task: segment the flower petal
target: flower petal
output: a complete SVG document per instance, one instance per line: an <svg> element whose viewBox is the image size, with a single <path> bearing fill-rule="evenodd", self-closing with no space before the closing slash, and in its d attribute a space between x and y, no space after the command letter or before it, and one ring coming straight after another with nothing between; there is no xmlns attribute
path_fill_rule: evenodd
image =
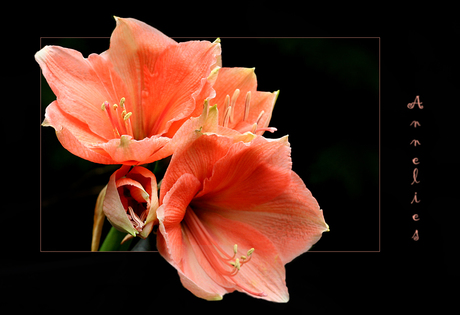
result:
<svg viewBox="0 0 460 315"><path fill-rule="evenodd" d="M201 187L201 183L192 175L186 173L179 177L172 187L168 191L162 200L162 204L157 211L157 215L160 222L160 231L163 236L166 243L163 247L167 251L167 255L174 264L175 266L180 265L183 258L184 244L183 245L181 226L180 224L185 214L187 208L190 202L196 193ZM162 185L162 191L164 186Z"/></svg>
<svg viewBox="0 0 460 315"><path fill-rule="evenodd" d="M233 143L233 139L216 135L202 135L188 147L180 152L174 154L162 182L162 186L160 192L160 203L165 197L165 195L173 186L183 174L191 174L202 183L205 178L209 177L212 173L212 167L220 158L226 154L229 146Z"/></svg>
<svg viewBox="0 0 460 315"><path fill-rule="evenodd" d="M231 292L227 289L223 288L213 281L200 266L190 244L187 236L184 237L183 242L183 250L184 248L183 256L187 263L181 265L184 271L179 267L176 264L170 257L168 253L167 243L161 233L158 233L157 238L157 247L160 253L171 265L177 269L182 285L197 297L212 301L213 300L221 300L224 294ZM204 282L207 285L203 285Z"/></svg>
<svg viewBox="0 0 460 315"><path fill-rule="evenodd" d="M93 133L107 140L113 138L113 130L110 124L107 123L107 118L105 114L101 109L101 104L105 101L112 103L118 103L121 97L126 94L126 87L104 55L91 54L87 59L83 57L81 53L75 50L56 46L47 46L36 53L35 58L42 70L43 74L56 96L58 101L55 105L59 107L65 113L74 117L86 125Z"/></svg>
<svg viewBox="0 0 460 315"><path fill-rule="evenodd" d="M288 302L289 296L285 281L285 269L282 260L278 258L278 253L277 249L270 240L260 231L247 224L217 216L204 212L201 219L216 232L213 233L222 237L222 243L226 237L226 240L236 243L245 256L247 250L253 248L255 249L249 262L243 265L234 280L238 287L238 291L247 293L254 297L276 302Z"/></svg>
<svg viewBox="0 0 460 315"><path fill-rule="evenodd" d="M245 209L253 206L257 204L262 204L282 193L289 186L291 168L290 149L281 138L279 141L269 141L262 137L258 137L251 142L247 144L241 142L234 144L222 158L213 165L213 169L212 176L204 180L203 190L195 197L195 202L200 202L217 205L224 208L241 209ZM208 147L211 148L215 145L209 142Z"/></svg>
<svg viewBox="0 0 460 315"><path fill-rule="evenodd" d="M149 197L150 197L149 193L146 192L140 183L130 178L125 177L117 180L116 183L117 188L124 186L126 186L129 191L131 196L139 203L144 203L149 202Z"/></svg>
<svg viewBox="0 0 460 315"><path fill-rule="evenodd" d="M105 220L105 215L103 212L103 201L105 197L106 193L107 186L105 186L101 191L98 196L95 207L94 215L93 220L93 227L92 238L91 251L98 251L99 247L100 239L101 237L103 224Z"/></svg>
<svg viewBox="0 0 460 315"><path fill-rule="evenodd" d="M103 205L103 209L104 213L109 221L117 230L128 233L134 236L139 233L134 228L132 224L128 218L126 212L120 199L116 184L116 181L120 178L126 175L129 170L130 166L124 165L118 170L113 173L110 178L109 182L107 186L106 194Z"/></svg>
<svg viewBox="0 0 460 315"><path fill-rule="evenodd" d="M108 58L113 64L118 73L125 83L128 88L126 95L125 95L129 110L136 114L132 116L133 125L137 126L135 137L137 139L142 139L147 135L141 134L145 129L144 121L147 115L144 111L146 107L142 102L142 96L147 88L145 80L152 73L159 56L167 47L177 45L175 41L154 28L136 19L115 17L116 21L116 27L111 36L110 43L110 48L106 53Z"/></svg>
<svg viewBox="0 0 460 315"><path fill-rule="evenodd" d="M113 161L113 164L123 164L136 165L141 163L146 164L158 160L167 156L169 152L163 151L159 151L171 140L165 137L153 136L149 138L145 138L142 140L135 140L130 136L124 135L117 139L113 139L105 143L94 145L91 149Z"/></svg>
<svg viewBox="0 0 460 315"><path fill-rule="evenodd" d="M216 213L224 217L234 221L238 221L248 225L260 232L274 245L284 265L288 263L296 257L309 250L321 237L322 233L329 230L329 228L324 219L323 212L320 208L316 200L298 175L291 171L291 179L290 186L281 194L275 198L254 207L242 210L235 210L229 207L225 208L217 208L207 205L206 210L209 214Z"/></svg>
<svg viewBox="0 0 460 315"><path fill-rule="evenodd" d="M169 131L169 128L173 122L188 119L194 112L197 117L202 109L202 103L197 104L198 96L206 98L214 93L210 84L207 84L207 79L210 74L213 67L217 62L216 58L220 53L220 44L203 41L190 41L181 43L177 45L168 47L159 57L156 63L153 75L149 81L152 88L145 93L143 102L147 104L154 104L154 106L145 106L146 124L146 130L150 130L151 134L163 134ZM168 135L172 137L173 133Z"/></svg>
<svg viewBox="0 0 460 315"><path fill-rule="evenodd" d="M153 226L158 223L157 218L157 209L159 204L158 202L157 183L155 175L149 170L143 167L135 167L129 172L128 176L133 179L142 184L145 191L149 193L149 200L148 207L149 205L148 213L147 217L145 221L145 225L139 235L142 238L146 238L150 234L153 229Z"/></svg>
<svg viewBox="0 0 460 315"><path fill-rule="evenodd" d="M50 126L54 128L59 141L65 149L77 156L95 163L106 164L114 164L113 160L103 152L98 152L92 149L93 145L93 141L98 142L102 140L96 135L84 128L80 128L83 123L65 114L55 105L56 101L47 107L46 112L46 117L42 125L45 126Z"/></svg>

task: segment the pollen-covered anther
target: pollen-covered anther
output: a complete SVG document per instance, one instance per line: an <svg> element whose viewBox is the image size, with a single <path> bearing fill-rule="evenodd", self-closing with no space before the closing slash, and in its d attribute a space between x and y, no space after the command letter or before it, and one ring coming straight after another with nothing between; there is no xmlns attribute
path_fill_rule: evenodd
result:
<svg viewBox="0 0 460 315"><path fill-rule="evenodd" d="M234 270L232 275L236 275L243 265L249 262L251 258L254 251L254 248L249 249L246 256L244 255L240 256L240 258L236 258L235 261L229 261L230 265L234 267ZM234 259L237 253L237 244L235 244L234 247L234 256L231 258Z"/></svg>

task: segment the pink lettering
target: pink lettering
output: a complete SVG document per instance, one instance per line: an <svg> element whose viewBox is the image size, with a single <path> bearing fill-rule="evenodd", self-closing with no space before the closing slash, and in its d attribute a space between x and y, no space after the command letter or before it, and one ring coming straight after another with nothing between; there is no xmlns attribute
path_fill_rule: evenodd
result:
<svg viewBox="0 0 460 315"><path fill-rule="evenodd" d="M412 205L415 201L415 203L420 203L421 201L422 200L418 200L417 197L417 192L415 192L413 200L411 202Z"/></svg>
<svg viewBox="0 0 460 315"><path fill-rule="evenodd" d="M420 181L417 181L418 172L418 168L415 168L413 172L413 182L410 184L413 185L415 183L420 183Z"/></svg>
<svg viewBox="0 0 460 315"><path fill-rule="evenodd" d="M420 102L420 100L419 95L417 95L414 101L415 102L410 103L409 102L407 106L409 109L413 109L415 105L418 105L419 109L423 109L423 106L420 104L423 104L423 102Z"/></svg>

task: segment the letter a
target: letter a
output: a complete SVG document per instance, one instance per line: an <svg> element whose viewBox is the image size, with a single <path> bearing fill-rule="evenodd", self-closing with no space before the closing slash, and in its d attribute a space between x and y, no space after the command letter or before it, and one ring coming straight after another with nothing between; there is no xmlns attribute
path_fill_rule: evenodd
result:
<svg viewBox="0 0 460 315"><path fill-rule="evenodd" d="M423 102L420 102L419 95L417 95L414 101L415 102L410 103L409 102L407 106L409 109L413 109L415 105L418 105L419 109L423 109L423 106L420 104L423 104Z"/></svg>

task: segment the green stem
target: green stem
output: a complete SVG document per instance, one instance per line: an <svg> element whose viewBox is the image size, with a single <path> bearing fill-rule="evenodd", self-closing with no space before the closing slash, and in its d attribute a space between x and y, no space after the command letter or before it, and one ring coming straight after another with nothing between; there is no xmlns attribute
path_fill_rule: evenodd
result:
<svg viewBox="0 0 460 315"><path fill-rule="evenodd" d="M132 239L129 240L122 244L120 244L123 239L126 235L126 233L121 232L117 230L113 227L112 226L104 241L99 250L100 251L127 251L132 241Z"/></svg>

